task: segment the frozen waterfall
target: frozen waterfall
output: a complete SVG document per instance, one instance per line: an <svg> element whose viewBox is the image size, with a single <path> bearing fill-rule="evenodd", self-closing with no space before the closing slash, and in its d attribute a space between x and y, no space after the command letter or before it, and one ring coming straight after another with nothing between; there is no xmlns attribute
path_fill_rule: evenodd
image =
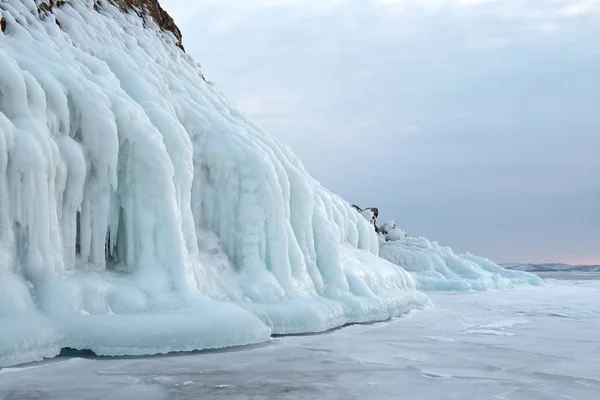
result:
<svg viewBox="0 0 600 400"><path fill-rule="evenodd" d="M429 301L406 271L378 257L378 239L369 223L340 198L328 192L312 179L291 151L256 126L212 85L205 82L195 61L176 46L175 36L160 29L150 17L123 12L109 1L73 0L45 7L32 0L5 0L0 3L3 30L0 34L0 367L54 356L63 348L90 349L100 355L150 354L247 344L267 340L272 333L316 332L352 322L381 320L424 306Z"/></svg>

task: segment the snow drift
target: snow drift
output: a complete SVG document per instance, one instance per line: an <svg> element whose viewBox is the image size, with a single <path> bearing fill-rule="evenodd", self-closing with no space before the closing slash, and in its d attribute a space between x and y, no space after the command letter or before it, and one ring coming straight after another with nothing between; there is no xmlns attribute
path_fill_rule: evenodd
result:
<svg viewBox="0 0 600 400"><path fill-rule="evenodd" d="M32 0L4 0L0 2L2 28L0 34L0 367L54 356L63 348L90 349L100 355L151 354L248 344L267 340L272 333L318 332L348 323L380 320L421 307L429 301L406 271L378 257L378 239L369 223L341 199L325 190L307 174L299 160L285 147L257 127L211 85L203 80L198 65L181 49L178 36L161 28L141 0L127 13L107 0L36 1ZM156 0L145 0L155 11Z"/></svg>

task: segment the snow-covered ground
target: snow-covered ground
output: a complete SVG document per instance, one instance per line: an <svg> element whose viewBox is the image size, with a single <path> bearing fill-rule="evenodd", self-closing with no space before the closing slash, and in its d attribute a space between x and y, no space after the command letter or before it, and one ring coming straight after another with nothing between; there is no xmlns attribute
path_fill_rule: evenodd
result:
<svg viewBox="0 0 600 400"><path fill-rule="evenodd" d="M494 399L507 400L564 399L595 400L600 390L600 342L596 339L600 328L600 280L564 281L551 280L543 287L523 286L505 291L458 293L430 292L435 307L384 323L369 325L355 325L321 335L277 337L266 344L217 352L205 352L164 357L109 359L60 357L47 362L0 370L0 399L135 399L374 399Z"/></svg>

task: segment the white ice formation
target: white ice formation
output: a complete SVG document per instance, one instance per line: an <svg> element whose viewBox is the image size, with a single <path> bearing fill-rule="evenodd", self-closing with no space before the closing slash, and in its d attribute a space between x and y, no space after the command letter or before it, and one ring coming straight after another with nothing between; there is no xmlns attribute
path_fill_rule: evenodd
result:
<svg viewBox="0 0 600 400"><path fill-rule="evenodd" d="M422 237L418 238L407 237L405 232L397 228L393 228L386 234L387 240L381 243L380 256L410 272L416 282L418 290L449 290L453 291L486 290L490 288L503 289L516 284L542 285L542 280L537 276L532 274L504 269L490 260L467 253L461 255L454 253L452 249Z"/></svg>
<svg viewBox="0 0 600 400"><path fill-rule="evenodd" d="M54 356L63 348L89 349L100 355L141 355L248 344L268 340L271 334L322 331L348 323L381 320L422 307L429 301L406 271L378 257L378 239L369 223L343 200L324 189L306 173L300 161L286 148L255 125L216 89L203 80L197 64L177 46L174 35L161 29L151 18L123 12L107 0L45 1L55 7L41 7L41 0L1 0L2 31L0 35L0 367Z"/></svg>
<svg viewBox="0 0 600 400"><path fill-rule="evenodd" d="M205 82L196 62L178 47L177 38L144 13L124 12L107 0L0 0L1 25L0 34L0 367L56 356L62 348L89 349L100 355L142 355L249 344L268 340L270 335L322 331L348 323L381 320L423 307L430 300L416 288L457 288L455 281L471 287L497 286L498 276L512 278L493 264L467 255L459 263L449 251L424 241L397 235L395 243L384 244L379 258L379 239L370 223L344 201L326 190L310 177L290 150L256 126L212 85ZM412 269L417 281L408 272L393 263Z"/></svg>

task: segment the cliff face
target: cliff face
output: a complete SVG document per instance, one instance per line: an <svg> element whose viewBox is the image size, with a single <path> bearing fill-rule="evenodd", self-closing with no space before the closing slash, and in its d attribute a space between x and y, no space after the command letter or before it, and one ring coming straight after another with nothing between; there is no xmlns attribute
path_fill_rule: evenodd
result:
<svg viewBox="0 0 600 400"><path fill-rule="evenodd" d="M119 6L123 11L128 12L132 11L141 16L145 14L151 17L159 26L163 30L168 31L174 34L178 41L178 45L183 51L184 49L182 42L182 35L180 30L176 25L174 21L168 13L162 8L157 0L111 0L111 2Z"/></svg>
<svg viewBox="0 0 600 400"><path fill-rule="evenodd" d="M181 50L181 33L155 0L0 0L0 15L4 20L0 37L0 367L56 356L61 348L88 349L103 355L142 355L251 344L268 340L271 334L318 332L348 323L382 320L423 306L429 300L416 290L409 273L377 257L378 242L372 226L344 201L320 186L306 171L292 152L253 123L213 85L204 81L198 63Z"/></svg>
<svg viewBox="0 0 600 400"><path fill-rule="evenodd" d="M181 31L176 25L174 21L168 13L162 8L157 0L104 0L116 5L124 12L133 12L142 18L151 17L162 30L170 32L176 37L178 46L183 50L182 37ZM63 6L69 2L69 0L36 0L38 12L44 14L52 13L54 9ZM94 9L99 12L102 8L103 0L94 0ZM6 28L6 22L4 18L0 18L0 27L3 33ZM56 23L60 25L60 20Z"/></svg>
<svg viewBox="0 0 600 400"><path fill-rule="evenodd" d="M417 289L415 279L400 266L411 266L423 287L459 290L525 281L529 275L504 271L491 262L468 255L463 258L425 239L399 240L385 246L389 262L377 256L380 249L373 225L342 199L326 190L306 172L299 159L285 146L257 126L214 86L204 81L197 63L181 50L181 33L155 0L0 0L0 143L0 367L57 356L61 348L88 349L100 355L145 355L245 345L269 340L270 335L324 331L345 324L384 320L424 306L430 301Z"/></svg>

